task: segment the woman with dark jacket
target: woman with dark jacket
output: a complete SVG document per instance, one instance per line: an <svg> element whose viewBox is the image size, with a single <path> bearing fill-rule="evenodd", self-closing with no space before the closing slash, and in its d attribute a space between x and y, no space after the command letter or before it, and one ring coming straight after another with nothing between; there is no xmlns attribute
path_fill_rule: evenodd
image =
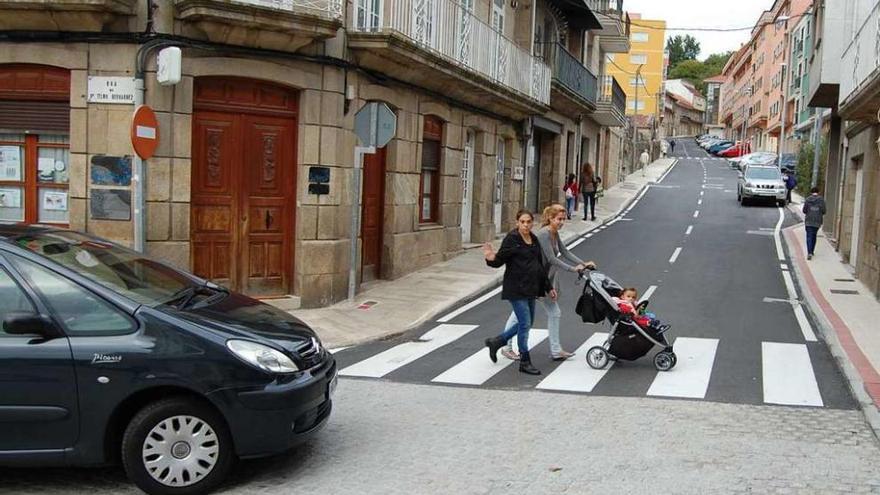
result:
<svg viewBox="0 0 880 495"><path fill-rule="evenodd" d="M532 212L521 210L517 213L517 228L508 233L496 254L489 243L484 244L483 249L487 265L497 268L506 266L502 287L502 298L510 303L517 318L517 325L505 331L497 337L487 339L485 343L489 349L490 359L497 363L497 352L513 335L517 335L517 342L520 353L520 372L535 375L541 374L531 363L528 348L528 335L534 319L536 298L548 295L555 301L557 292L552 287L548 274L549 266L538 240L531 232L533 220Z"/></svg>

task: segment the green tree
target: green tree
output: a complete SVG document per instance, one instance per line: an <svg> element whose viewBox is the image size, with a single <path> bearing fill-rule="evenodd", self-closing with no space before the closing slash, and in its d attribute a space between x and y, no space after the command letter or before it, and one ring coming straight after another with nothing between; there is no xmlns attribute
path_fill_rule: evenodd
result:
<svg viewBox="0 0 880 495"><path fill-rule="evenodd" d="M683 60L669 70L669 79L685 79L689 81L705 96L706 90L705 79L720 74L732 52L717 54L712 54L706 60L701 62L696 60Z"/></svg>
<svg viewBox="0 0 880 495"><path fill-rule="evenodd" d="M667 49L669 53L669 66L673 68L683 61L688 60L696 60L701 50L699 42L692 35L677 35L667 40Z"/></svg>

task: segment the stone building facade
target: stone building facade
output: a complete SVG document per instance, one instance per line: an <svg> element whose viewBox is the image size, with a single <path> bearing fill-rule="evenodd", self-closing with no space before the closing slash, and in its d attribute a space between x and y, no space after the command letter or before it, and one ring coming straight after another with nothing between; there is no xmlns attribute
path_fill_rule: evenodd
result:
<svg viewBox="0 0 880 495"><path fill-rule="evenodd" d="M152 256L255 296L293 297L309 308L345 299L349 280L356 112L368 102L384 102L397 116L396 134L389 144L364 160L359 242L359 280L396 278L459 254L464 247L490 240L512 227L514 212L525 204L535 208L562 199L562 178L590 156L600 168L614 162L608 128L624 110L596 85L581 88L569 76L572 67L599 72L606 48L626 43L623 12L534 3L568 28L563 65L535 47L531 7L495 1L466 4L436 0L436 16L420 17L414 1L252 0L234 2L201 0L65 0L58 2L0 2L0 64L0 150L5 161L19 168L0 178L0 220L68 226L136 248L138 177L130 177L132 102L109 102L91 93L108 77L124 83L138 74L138 57L143 57L144 103L155 111L159 124L159 147L145 163L142 249ZM182 79L172 86L157 83L156 51L166 45L182 48ZM329 192L315 195L309 177L329 173Z"/></svg>

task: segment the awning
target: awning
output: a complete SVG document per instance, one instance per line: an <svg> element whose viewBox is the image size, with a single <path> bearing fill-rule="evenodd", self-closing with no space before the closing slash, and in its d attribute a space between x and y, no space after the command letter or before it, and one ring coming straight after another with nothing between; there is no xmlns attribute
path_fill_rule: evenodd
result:
<svg viewBox="0 0 880 495"><path fill-rule="evenodd" d="M594 12L590 9L585 0L551 0L551 2L559 8L565 17L569 26L581 29L602 29L602 25Z"/></svg>

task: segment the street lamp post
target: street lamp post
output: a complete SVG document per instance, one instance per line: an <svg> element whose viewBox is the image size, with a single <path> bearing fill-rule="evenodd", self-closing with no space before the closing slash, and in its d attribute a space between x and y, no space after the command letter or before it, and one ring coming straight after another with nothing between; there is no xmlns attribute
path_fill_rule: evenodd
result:
<svg viewBox="0 0 880 495"><path fill-rule="evenodd" d="M634 109L633 116L633 156L634 160L633 167L633 171L635 167L637 153L638 129L636 116L638 115L639 101L638 99L639 95L639 87L641 80L640 72L644 64L640 64L637 69L635 76L636 76ZM644 170L641 171L644 175Z"/></svg>

